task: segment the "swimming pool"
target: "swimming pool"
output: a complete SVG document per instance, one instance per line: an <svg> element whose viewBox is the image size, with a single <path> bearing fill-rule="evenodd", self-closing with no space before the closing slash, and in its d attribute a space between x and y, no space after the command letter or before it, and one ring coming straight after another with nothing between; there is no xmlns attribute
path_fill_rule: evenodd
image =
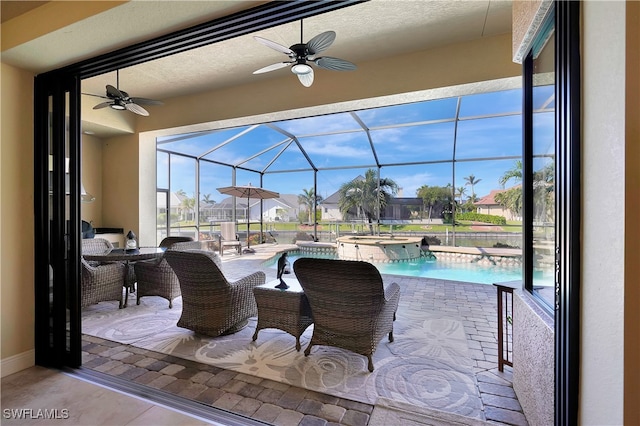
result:
<svg viewBox="0 0 640 426"><path fill-rule="evenodd" d="M522 272L520 267L509 268L479 265L474 263L450 263L422 258L416 261L392 263L373 263L381 274L387 274L438 279L450 280L486 284L492 284L498 282L522 280ZM296 259L303 257L326 258L333 259L337 258L335 254L320 253L316 254L302 254L295 251L288 252L288 260L292 266ZM275 269L278 256L265 262L265 265Z"/></svg>

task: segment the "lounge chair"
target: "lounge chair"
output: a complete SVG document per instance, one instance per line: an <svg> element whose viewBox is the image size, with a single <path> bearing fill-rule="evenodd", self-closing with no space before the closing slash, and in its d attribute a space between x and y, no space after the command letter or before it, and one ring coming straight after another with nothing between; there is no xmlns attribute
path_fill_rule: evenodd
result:
<svg viewBox="0 0 640 426"><path fill-rule="evenodd" d="M313 345L322 345L338 347L366 356L368 360L368 368L371 373L374 369L372 357L380 340L388 333L389 342L393 342L393 323L399 300L400 288L395 282L384 287L381 276L376 267L368 262L306 258L300 258L294 262L293 269L309 301L314 321L314 328L312 338L304 353L308 356Z"/></svg>
<svg viewBox="0 0 640 426"><path fill-rule="evenodd" d="M236 248L238 254L241 254L241 243L238 236L236 232L236 226L235 222L220 222L220 232L219 245L220 255L223 256L225 248Z"/></svg>
<svg viewBox="0 0 640 426"><path fill-rule="evenodd" d="M182 295L182 314L177 325L208 336L216 336L230 334L239 331L247 325L249 318L257 314L257 308L253 292L253 288L266 282L265 272L259 271L247 275L239 280L232 282L228 281L221 270L219 257L214 252L197 250L182 251L168 250L164 256L178 278Z"/></svg>

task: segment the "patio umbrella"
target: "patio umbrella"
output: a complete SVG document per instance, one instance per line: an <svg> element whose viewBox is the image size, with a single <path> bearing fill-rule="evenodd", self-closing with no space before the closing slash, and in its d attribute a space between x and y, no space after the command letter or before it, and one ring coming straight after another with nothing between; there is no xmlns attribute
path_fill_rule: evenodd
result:
<svg viewBox="0 0 640 426"><path fill-rule="evenodd" d="M281 195L277 192L268 190L258 187L254 187L250 184L245 186L233 186L218 188L217 189L220 193L237 197L246 198L247 200L247 248L242 252L247 253L252 253L255 251L250 248L250 238L249 229L250 225L249 218L249 198L260 199L264 199L277 198Z"/></svg>

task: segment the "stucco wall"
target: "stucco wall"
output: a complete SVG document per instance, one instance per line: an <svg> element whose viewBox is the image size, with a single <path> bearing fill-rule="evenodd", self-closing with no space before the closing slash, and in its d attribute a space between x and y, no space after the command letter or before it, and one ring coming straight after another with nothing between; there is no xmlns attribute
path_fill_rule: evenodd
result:
<svg viewBox="0 0 640 426"><path fill-rule="evenodd" d="M580 421L584 425L623 425L623 410L625 374L623 350L624 346L625 254L624 248L625 236L625 47L625 1L600 2L582 2L582 27L583 179L582 269ZM638 158L628 160L634 162L637 171Z"/></svg>
<svg viewBox="0 0 640 426"><path fill-rule="evenodd" d="M9 374L32 365L34 361L34 270L33 266L34 216L33 177L33 74L18 69L1 63L1 87L0 104L1 112L0 153L0 288L2 376Z"/></svg>
<svg viewBox="0 0 640 426"><path fill-rule="evenodd" d="M540 309L527 293L521 291L514 292L513 309L513 386L528 422L530 426L545 426L554 424L554 359L554 330L553 319Z"/></svg>

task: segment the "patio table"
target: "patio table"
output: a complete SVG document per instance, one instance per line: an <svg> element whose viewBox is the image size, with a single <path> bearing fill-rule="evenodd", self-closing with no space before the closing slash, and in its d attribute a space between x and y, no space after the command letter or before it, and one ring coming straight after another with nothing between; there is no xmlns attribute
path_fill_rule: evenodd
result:
<svg viewBox="0 0 640 426"><path fill-rule="evenodd" d="M303 333L313 322L311 310L309 303L298 281L292 278L288 278L285 282L289 285L289 289L279 289L274 287L280 283L280 280L274 280L262 285L258 286L253 289L254 295L258 309L258 318L255 332L253 336L253 342L257 339L258 333L261 329L268 328L274 328L282 330L292 335L296 338L296 350L300 351L301 346L300 341L300 337Z"/></svg>

